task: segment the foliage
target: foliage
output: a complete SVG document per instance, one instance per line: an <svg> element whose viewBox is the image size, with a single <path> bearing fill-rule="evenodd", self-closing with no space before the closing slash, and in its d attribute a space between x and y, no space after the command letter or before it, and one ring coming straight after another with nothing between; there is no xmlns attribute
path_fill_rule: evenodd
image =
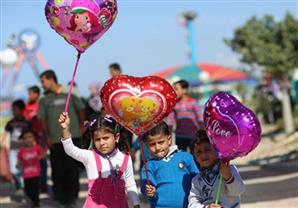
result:
<svg viewBox="0 0 298 208"><path fill-rule="evenodd" d="M289 13L287 13L283 20L277 23L272 16L267 15L259 19L255 16L250 19L242 26L236 29L234 33L234 37L231 39L225 39L225 43L232 48L232 50L240 54L242 62L252 66L256 64L263 67L277 77L286 74L291 74L293 69L298 66L298 20L294 18L294 16Z"/></svg>

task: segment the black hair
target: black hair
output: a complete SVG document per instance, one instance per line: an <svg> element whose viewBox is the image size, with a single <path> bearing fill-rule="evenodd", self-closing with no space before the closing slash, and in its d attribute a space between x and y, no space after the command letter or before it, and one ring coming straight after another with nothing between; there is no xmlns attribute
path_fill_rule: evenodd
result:
<svg viewBox="0 0 298 208"><path fill-rule="evenodd" d="M127 143L122 137L122 133L120 124L117 123L111 116L107 115L105 116L100 116L96 119L95 119L89 123L91 123L90 127L87 126L87 132L89 132L89 137L92 138L95 131L99 130L103 130L113 134L115 136L118 134L120 134L120 138L118 142L117 144L116 142L116 148L118 148L121 152L128 153L129 151L129 147ZM91 141L92 143L93 148L94 146L93 139ZM93 121L93 125L92 123Z"/></svg>
<svg viewBox="0 0 298 208"><path fill-rule="evenodd" d="M189 83L185 80L181 80L174 82L173 86L174 85L179 84L180 85L182 89L188 89L189 87Z"/></svg>
<svg viewBox="0 0 298 208"><path fill-rule="evenodd" d="M191 147L191 149L190 147L192 153L194 153L194 149L196 145L200 144L205 142L210 144L210 141L206 131L201 129L197 131L195 136L193 140L192 139Z"/></svg>
<svg viewBox="0 0 298 208"><path fill-rule="evenodd" d="M34 137L36 140L36 135L34 131L30 129L25 129L25 131L24 129L18 139L20 140L23 139L23 138L26 134L31 133Z"/></svg>
<svg viewBox="0 0 298 208"><path fill-rule="evenodd" d="M28 89L28 91L31 91L39 95L40 95L40 90L38 86L34 85L32 87L31 85Z"/></svg>
<svg viewBox="0 0 298 208"><path fill-rule="evenodd" d="M117 63L113 63L109 65L109 66L110 69L119 70L117 71L121 72L121 68L119 64Z"/></svg>
<svg viewBox="0 0 298 208"><path fill-rule="evenodd" d="M150 130L148 131L144 134L143 134L142 138L144 142L148 139L149 136L154 136L159 134L170 135L170 131L168 126L166 122L163 121L161 122Z"/></svg>
<svg viewBox="0 0 298 208"><path fill-rule="evenodd" d="M77 87L77 86L76 82L73 82L73 87ZM67 84L69 87L71 85L71 81L70 80Z"/></svg>
<svg viewBox="0 0 298 208"><path fill-rule="evenodd" d="M16 100L12 103L12 107L16 107L21 110L24 110L25 108L25 102L23 100L19 99L17 100Z"/></svg>
<svg viewBox="0 0 298 208"><path fill-rule="evenodd" d="M40 74L40 78L44 77L45 75L46 79L53 79L55 83L58 83L58 80L56 75L54 71L50 69L46 71L44 71L44 72Z"/></svg>

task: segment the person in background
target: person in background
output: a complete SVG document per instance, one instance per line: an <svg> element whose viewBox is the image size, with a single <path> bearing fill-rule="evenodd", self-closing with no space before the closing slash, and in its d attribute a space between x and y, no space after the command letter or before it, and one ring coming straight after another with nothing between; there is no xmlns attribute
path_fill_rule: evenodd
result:
<svg viewBox="0 0 298 208"><path fill-rule="evenodd" d="M99 94L101 86L100 83L96 82L93 82L89 85L90 95L85 101L86 109L86 119L90 121L91 120L100 116L100 113L102 106Z"/></svg>
<svg viewBox="0 0 298 208"><path fill-rule="evenodd" d="M72 158L67 155L64 151L60 139L62 132L59 124L57 123L60 113L64 111L66 101L68 93L67 89L59 84L55 72L52 70L46 70L40 76L41 84L45 92L44 96L39 101L38 117L42 120L45 133L50 152L50 158L52 174L53 187L53 194L60 204L64 206L75 206L75 201L78 197L79 189L79 164ZM68 112L72 120L70 128L74 143L80 144L80 138L84 130L84 120L85 118L84 105L80 97L73 94L71 94Z"/></svg>
<svg viewBox="0 0 298 208"><path fill-rule="evenodd" d="M24 113L26 120L30 121L32 130L36 136L37 138L37 143L43 148L46 153L47 151L46 140L42 124L42 121L37 117L38 111L38 103L40 94L40 90L38 86L35 85L28 88L28 102L26 105L25 111ZM48 179L47 174L47 159L48 158L44 157L40 160L41 170L40 180L41 192L47 193L46 192L48 191L47 180Z"/></svg>
<svg viewBox="0 0 298 208"><path fill-rule="evenodd" d="M35 85L28 88L28 103L26 105L24 113L25 118L30 121L30 120L36 116L37 116L38 110L38 102L40 94L40 90L38 86Z"/></svg>
<svg viewBox="0 0 298 208"><path fill-rule="evenodd" d="M264 71L262 77L262 79L260 83L256 88L255 95L257 103L256 105L257 107L256 112L262 115L265 124L273 124L278 120L276 119L281 118L282 114L281 94L279 85L273 79L271 73Z"/></svg>
<svg viewBox="0 0 298 208"><path fill-rule="evenodd" d="M26 120L24 116L25 104L23 100L15 100L12 104L12 108L13 118L9 121L8 122L5 127L5 133L3 134L7 135L10 139L9 148L10 146L9 152L9 156L10 170L12 174L17 192L15 193L20 193L22 190L23 184L21 171L16 168L17 162L17 156L19 149L21 146L21 142L19 141L19 137L23 131L30 129L31 129L31 125L29 121Z"/></svg>
<svg viewBox="0 0 298 208"><path fill-rule="evenodd" d="M176 145L172 147L172 139L168 125L163 121L144 134L143 137L145 143L153 157L147 161L146 165L148 173L148 179L149 183L147 182L146 173L144 167L142 168L141 177L141 191L149 199L152 208L159 207L178 208L186 208L188 203L188 197L191 186L191 180L198 172L198 170L192 155L187 152L179 151Z"/></svg>
<svg viewBox="0 0 298 208"><path fill-rule="evenodd" d="M120 65L117 63L111 63L109 66L110 76L113 77L117 76L122 74L122 71Z"/></svg>
<svg viewBox="0 0 298 208"><path fill-rule="evenodd" d="M148 161L151 157L150 151L149 150L145 144L143 140L144 139L138 138L136 138L132 145L131 152L131 154L134 162L136 159L136 155L137 151L140 151L141 151L140 142L139 144L139 139L141 139L143 149L145 158L145 161ZM140 173L143 166L143 162L142 153L140 152L139 157L139 169Z"/></svg>
<svg viewBox="0 0 298 208"><path fill-rule="evenodd" d="M167 122L173 132L175 132L176 140L176 144L180 150L186 151L190 146L192 140L195 134L198 130L203 128L203 120L200 108L198 106L199 102L195 99L191 98L188 94L189 85L187 81L181 80L174 83L173 86L176 93L178 101L174 109L167 118Z"/></svg>
<svg viewBox="0 0 298 208"><path fill-rule="evenodd" d="M18 160L17 165L22 171L23 176L24 180L24 187L25 193L30 200L32 207L39 207L39 200L40 178L41 170L40 163L40 159L45 157L45 153L41 146L37 144L35 136L33 130L25 130L21 135L19 139L22 140L23 146L20 147L18 154Z"/></svg>
<svg viewBox="0 0 298 208"><path fill-rule="evenodd" d="M210 143L209 139L205 130L199 130L196 135L192 145L192 152L197 161L199 165L200 172L192 180L192 184L189 196L189 203L188 208L224 208L228 207L239 208L240 206L240 196L244 191L245 187L242 179L240 175L235 166L228 163L223 162L219 161L217 153L215 152ZM219 182L220 175L222 175L223 179L222 187L219 202L219 204L215 204L216 199L216 195Z"/></svg>

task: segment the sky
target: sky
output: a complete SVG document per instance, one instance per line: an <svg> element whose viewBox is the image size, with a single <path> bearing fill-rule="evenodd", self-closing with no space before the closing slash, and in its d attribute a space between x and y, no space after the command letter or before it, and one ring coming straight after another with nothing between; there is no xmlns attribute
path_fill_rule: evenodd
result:
<svg viewBox="0 0 298 208"><path fill-rule="evenodd" d="M119 62L124 74L135 76L146 76L173 66L182 66L187 64L185 31L177 22L179 14L186 11L194 11L199 14L194 23L196 51L198 63L218 64L236 68L240 66L239 57L223 42L223 38L232 38L236 28L241 26L253 16L261 17L265 15L272 15L277 21L282 20L288 11L297 18L298 14L298 0L237 0L214 1L208 0L118 0L118 14L116 20L109 30L82 55L75 80L82 95L89 95L88 88L89 83L95 81L103 83L109 78L108 65L113 62ZM70 81L74 67L77 53L74 47L69 44L49 26L44 14L44 7L47 1L39 0L0 0L0 18L1 38L0 43L1 51L5 49L8 37L13 33L18 33L27 28L31 28L38 32L41 37L41 44L39 50L50 67L56 71L60 83L65 84ZM24 63L19 76L15 93L17 97L18 90L23 90L32 85L39 83L28 63ZM5 91L12 76L9 77L1 91L1 95L5 94ZM3 69L0 76L4 76Z"/></svg>

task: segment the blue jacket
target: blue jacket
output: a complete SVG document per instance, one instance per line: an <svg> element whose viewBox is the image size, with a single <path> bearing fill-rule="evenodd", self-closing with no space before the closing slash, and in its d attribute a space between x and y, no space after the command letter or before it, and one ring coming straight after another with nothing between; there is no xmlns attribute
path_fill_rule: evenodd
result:
<svg viewBox="0 0 298 208"><path fill-rule="evenodd" d="M198 170L192 155L186 152L178 151L177 146L172 146L168 155L162 159L158 160L156 159L152 159L147 162L148 175L149 179L151 185L155 186L156 190L156 195L149 199L152 208L166 207L169 208L181 208L187 207L188 201L188 197L191 187L191 181L194 176L198 173ZM141 191L146 197L145 185L146 187L146 176L144 168L142 168L141 176L142 184Z"/></svg>

